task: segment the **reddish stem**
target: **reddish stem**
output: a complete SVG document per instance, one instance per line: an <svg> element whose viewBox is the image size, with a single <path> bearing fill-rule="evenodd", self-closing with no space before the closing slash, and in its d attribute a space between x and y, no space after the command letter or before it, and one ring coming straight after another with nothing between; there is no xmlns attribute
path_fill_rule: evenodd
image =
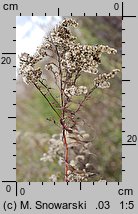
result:
<svg viewBox="0 0 138 214"><path fill-rule="evenodd" d="M63 141L65 149L65 182L69 181L68 180L68 158L69 160L68 155L68 146L66 136L66 130L64 122L65 114L65 104L64 100L65 102L64 97L65 99L64 95L65 83L63 80L63 77L62 73L61 64L60 55L58 51L58 48L59 47L55 46L57 54L57 58L59 66L60 80L60 90L61 100L62 114L62 118L60 120L61 125L62 125Z"/></svg>

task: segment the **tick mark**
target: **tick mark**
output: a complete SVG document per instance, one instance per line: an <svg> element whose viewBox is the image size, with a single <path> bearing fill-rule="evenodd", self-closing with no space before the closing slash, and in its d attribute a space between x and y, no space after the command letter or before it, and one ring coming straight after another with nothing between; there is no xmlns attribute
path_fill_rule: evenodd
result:
<svg viewBox="0 0 138 214"><path fill-rule="evenodd" d="M80 181L80 190L82 190L82 183Z"/></svg>
<svg viewBox="0 0 138 214"><path fill-rule="evenodd" d="M122 82L129 82L131 80L122 80Z"/></svg>
<svg viewBox="0 0 138 214"><path fill-rule="evenodd" d="M5 54L8 55L13 55L17 53L12 52L14 53L10 52L12 53L8 52L2 53L4 56Z"/></svg>

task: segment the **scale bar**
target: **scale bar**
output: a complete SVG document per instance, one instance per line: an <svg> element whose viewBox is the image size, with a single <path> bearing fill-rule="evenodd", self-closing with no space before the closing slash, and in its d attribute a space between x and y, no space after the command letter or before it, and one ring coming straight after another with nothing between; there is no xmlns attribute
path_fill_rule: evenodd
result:
<svg viewBox="0 0 138 214"><path fill-rule="evenodd" d="M137 144L122 144L122 146L135 146Z"/></svg>

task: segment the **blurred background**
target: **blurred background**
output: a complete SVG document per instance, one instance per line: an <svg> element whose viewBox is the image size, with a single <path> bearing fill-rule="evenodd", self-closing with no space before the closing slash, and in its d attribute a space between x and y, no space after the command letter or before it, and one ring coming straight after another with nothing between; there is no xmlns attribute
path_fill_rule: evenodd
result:
<svg viewBox="0 0 138 214"><path fill-rule="evenodd" d="M59 134L62 130L46 119L49 117L55 117L55 115L43 98L35 89L34 87L26 85L18 74L17 74L17 122L16 126L17 134L16 138L17 148L16 169L17 181L48 181L48 178L53 174L63 174L63 168L56 161L51 163L40 161L40 159L47 150L49 140L53 134ZM109 181L121 181L122 177L121 165L122 159L121 160L122 153L121 149L122 139L122 121L121 108L122 104L121 97L121 73L116 78L112 80L110 89L99 89L94 92L90 100L84 106L80 114L81 118L85 118L85 124L82 124L82 128L89 134L93 145L93 152L95 157L93 161L94 168L98 171L102 179ZM114 48L118 51L117 55L110 55L104 54L102 57L102 63L99 67L100 72L109 72L116 68L122 69L121 61L122 45L121 31L122 25L121 17L71 17L78 21L79 27L72 32L78 37L78 41L82 44L90 44L88 45L100 44L107 45ZM39 44L41 44L43 36L47 34L51 29L65 17L24 17L17 17L16 26L17 55L19 55L23 52L33 54ZM84 81L84 85L89 84L89 76L86 75ZM17 57L17 73L18 73L18 64L19 62ZM64 178L59 178L60 181ZM42 67L44 66L42 62Z"/></svg>

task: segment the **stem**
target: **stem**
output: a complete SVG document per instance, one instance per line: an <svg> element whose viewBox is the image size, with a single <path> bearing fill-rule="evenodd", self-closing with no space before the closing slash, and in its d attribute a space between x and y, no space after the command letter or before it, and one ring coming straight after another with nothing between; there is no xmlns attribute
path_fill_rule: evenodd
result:
<svg viewBox="0 0 138 214"><path fill-rule="evenodd" d="M94 86L85 96L84 98L80 103L78 107L74 113L77 113L80 109L82 105L90 95L97 87L98 86Z"/></svg>
<svg viewBox="0 0 138 214"><path fill-rule="evenodd" d="M64 94L64 89L65 85L63 85L63 79L61 66L60 55L58 51L58 48L55 46L56 49L59 67L60 77L60 91L61 95L60 93L61 99L62 113L62 117L60 121L62 126L62 133L63 141L65 148L65 182L69 181L68 180L68 164L69 160L68 149L68 145L66 137L65 122L64 123L65 115L65 104L64 97L65 99Z"/></svg>
<svg viewBox="0 0 138 214"><path fill-rule="evenodd" d="M60 119L60 115L59 114L53 106L46 96L41 90L39 86L35 83L34 84L35 86L43 96L46 100L53 110L57 115Z"/></svg>
<svg viewBox="0 0 138 214"><path fill-rule="evenodd" d="M52 94L47 86L47 85L44 84L43 81L39 80L39 81L47 90L50 95L53 99L58 105L60 108L60 105L53 95Z"/></svg>

